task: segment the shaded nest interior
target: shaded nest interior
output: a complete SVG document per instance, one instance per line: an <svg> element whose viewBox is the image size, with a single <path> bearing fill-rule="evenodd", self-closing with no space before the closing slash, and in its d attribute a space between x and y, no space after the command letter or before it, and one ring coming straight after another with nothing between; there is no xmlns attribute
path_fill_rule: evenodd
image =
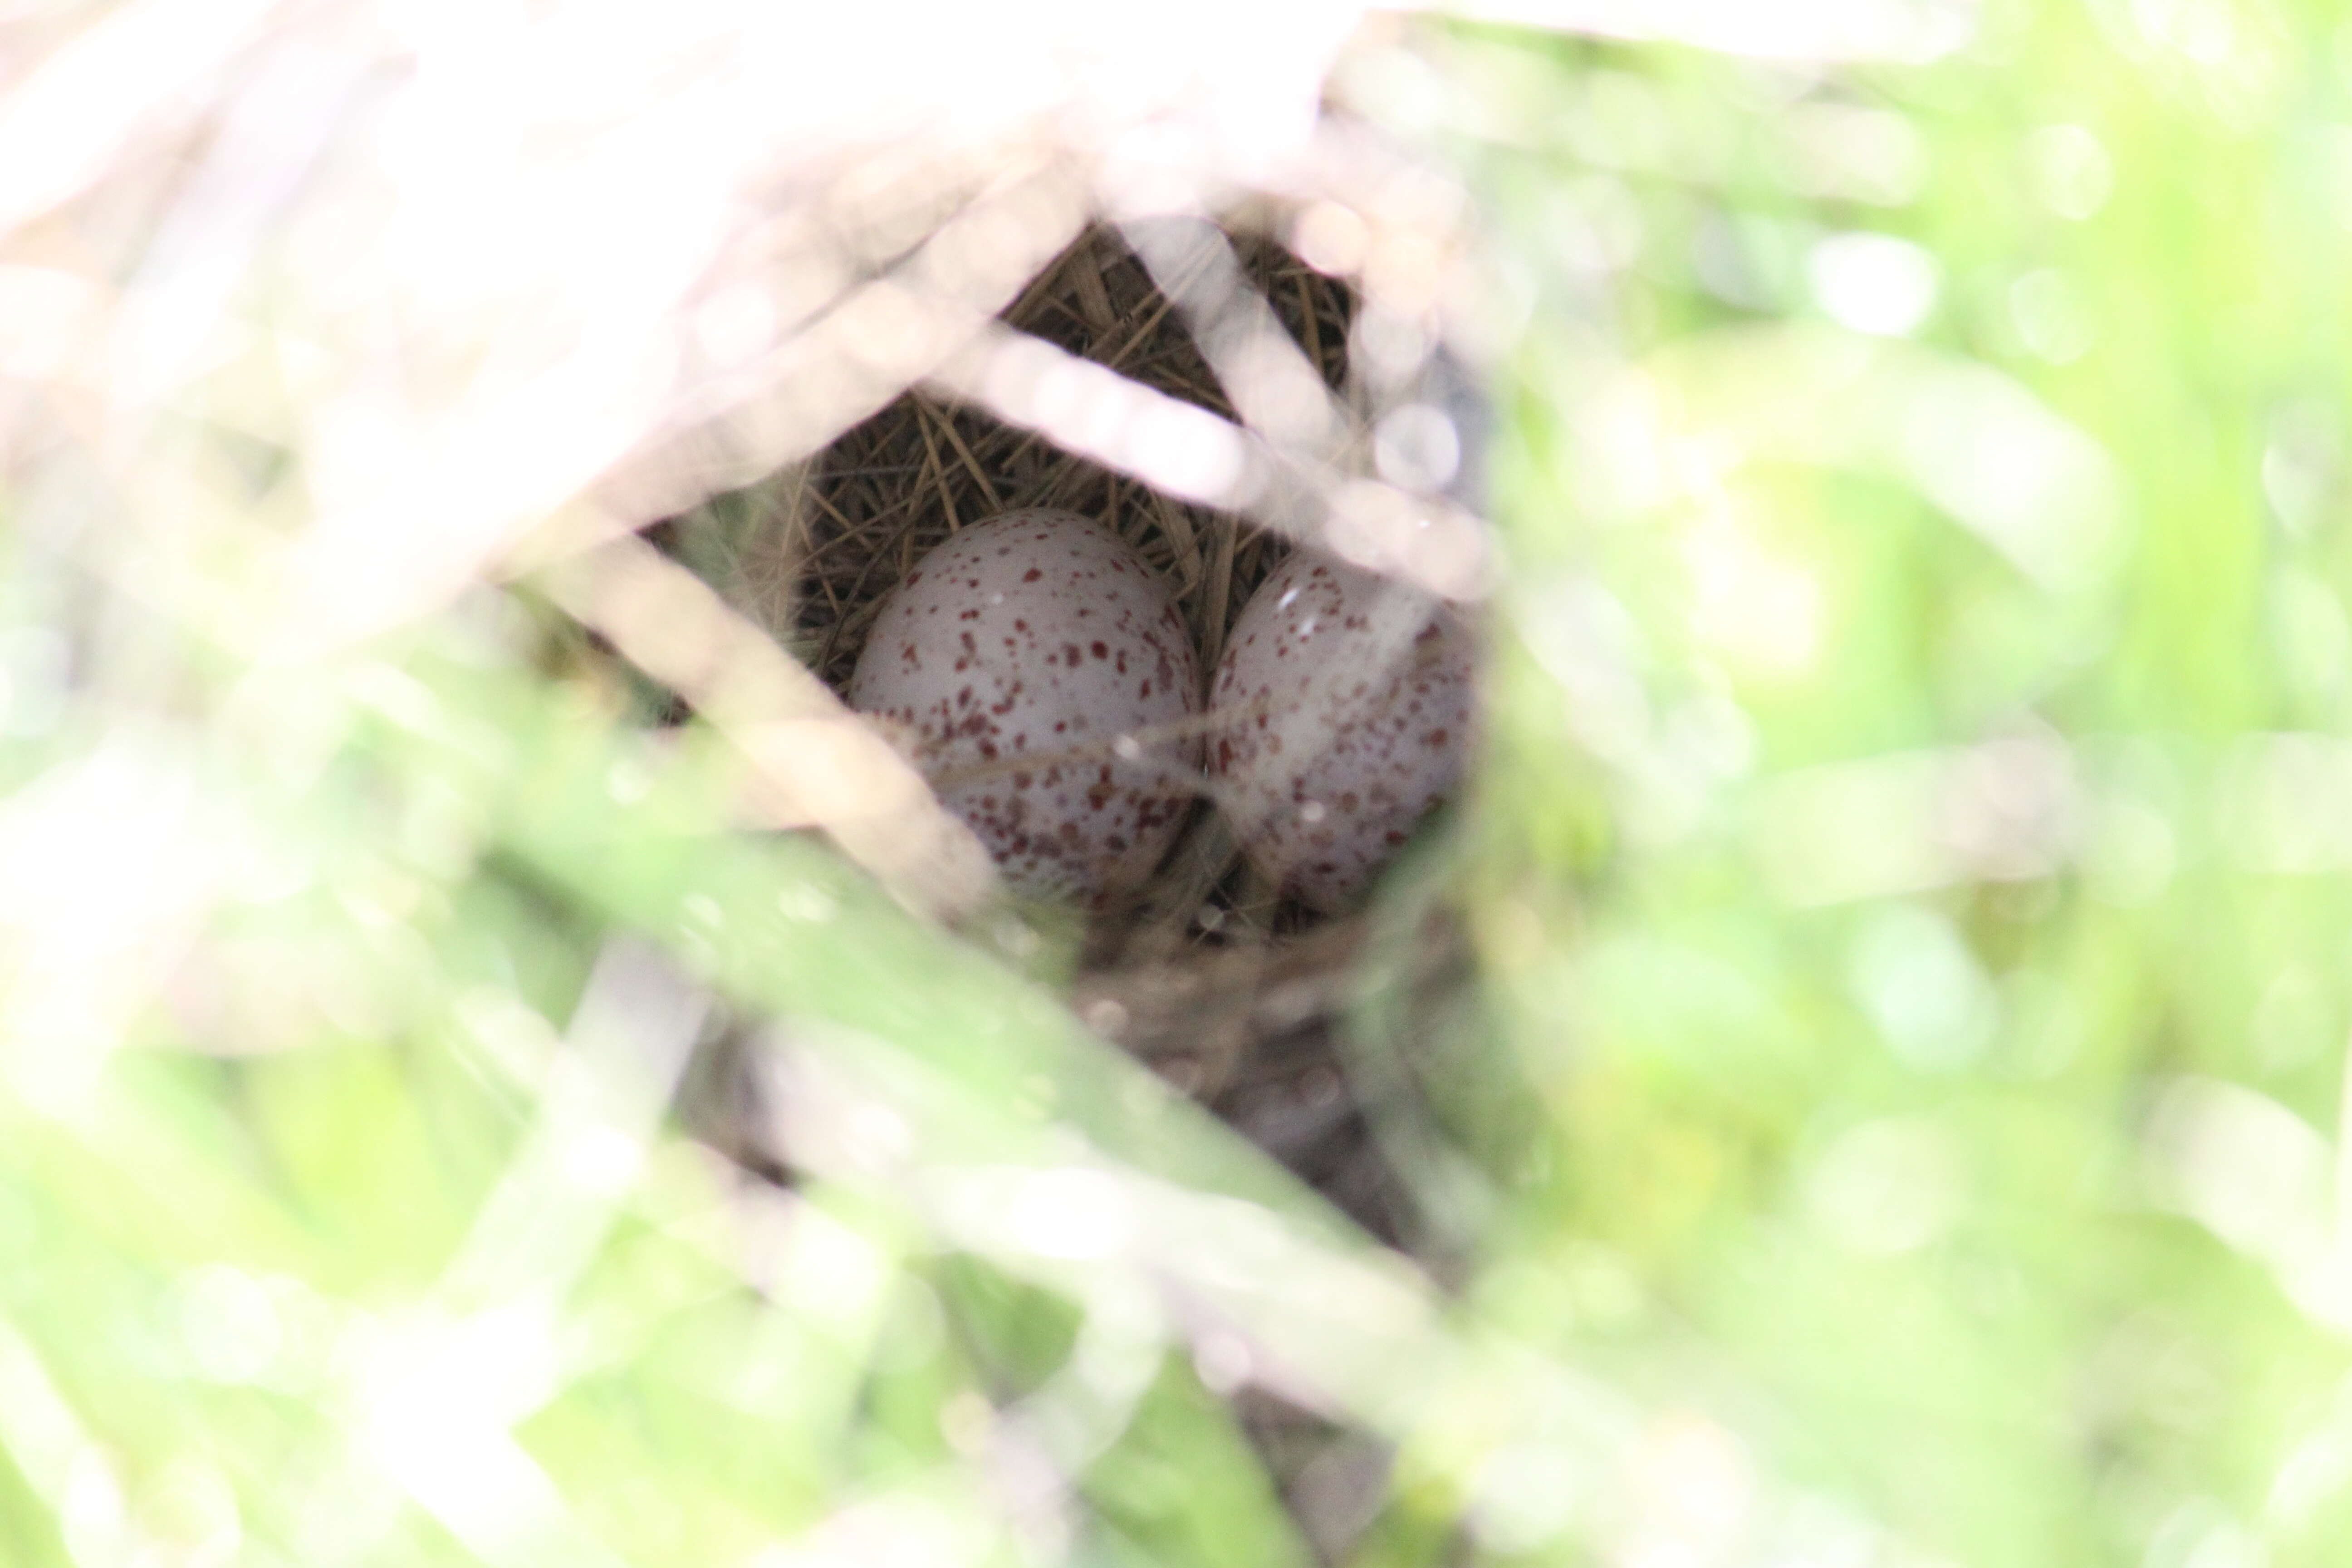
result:
<svg viewBox="0 0 2352 1568"><path fill-rule="evenodd" d="M719 563L739 598L800 660L845 692L869 626L888 594L920 558L956 529L1014 509L1051 506L1108 523L1164 576L1194 637L1205 679L1251 594L1288 548L1283 540L1238 516L1177 500L1055 446L1046 438L917 388L843 435L813 460L739 498L730 559ZM1114 231L1097 226L1079 237L1003 313L1007 324L1170 395L1232 419L1234 408L1179 313ZM1093 970L1198 944L1221 945L1305 931L1322 919L1264 881L1237 852L1216 814L1198 803L1157 874L1129 902L1089 921L1083 963ZM1317 271L1261 234L1228 234L1244 273L1333 392L1344 395L1357 300L1346 283Z"/></svg>
<svg viewBox="0 0 2352 1568"><path fill-rule="evenodd" d="M808 463L740 494L656 531L656 541L717 579L804 664L844 691L881 602L919 558L955 529L1019 507L1055 506L1108 523L1165 576L1198 644L1205 679L1244 605L1288 548L1280 538L1234 514L1181 502L1058 447L1046 439L917 388L845 434ZM1346 1066L1339 1033L1370 939L1369 915L1326 917L1280 895L1239 853L1221 816L1202 799L1151 879L1130 905L1089 918L1081 938L1072 1000L1082 1017L1215 1110L1387 1239L1412 1244L1412 1198L1376 1147L1361 1086ZM1058 257L1003 315L1007 323L1166 394L1231 418L1235 410L1179 313L1114 231L1092 228ZM1244 273L1334 393L1347 395L1349 340L1359 305L1351 290L1259 234L1228 233ZM1461 960L1450 921L1424 920L1401 960L1409 985L1442 987Z"/></svg>
<svg viewBox="0 0 2352 1568"><path fill-rule="evenodd" d="M1029 506L1066 509L1109 524L1172 584L1207 668L1214 663L1233 619L1283 550L1282 541L1229 514L1175 501L1027 432L915 391L839 437L803 475L804 503L785 511L762 587L785 604L793 649L836 689L844 689L879 603L918 558L961 525ZM1095 228L1065 251L1003 314L1008 324L1171 395L1231 418L1234 409L1175 310L1114 233ZM1313 270L1268 240L1246 235L1233 237L1244 271L1335 393L1344 387L1354 299L1345 284Z"/></svg>

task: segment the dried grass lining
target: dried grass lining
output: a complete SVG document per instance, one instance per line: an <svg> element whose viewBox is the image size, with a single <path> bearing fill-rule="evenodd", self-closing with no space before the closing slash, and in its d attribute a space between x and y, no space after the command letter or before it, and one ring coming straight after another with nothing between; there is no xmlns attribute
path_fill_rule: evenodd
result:
<svg viewBox="0 0 2352 1568"><path fill-rule="evenodd" d="M768 570L770 594L790 583L789 637L825 680L843 687L879 602L915 560L958 527L1016 507L1059 506L1109 523L1174 583L1206 664L1214 662L1234 616L1282 550L1281 542L1230 515L1176 502L1025 432L914 391L836 440L803 476L804 504L785 509ZM1115 235L1098 228L1082 237L1032 284L1005 315L1008 324L1229 419L1234 411L1178 315ZM1263 239L1236 239L1246 271L1335 392L1342 385L1353 300L1346 289Z"/></svg>
<svg viewBox="0 0 2352 1568"><path fill-rule="evenodd" d="M1018 428L916 389L843 435L810 463L772 480L737 528L731 572L739 596L807 666L842 690L883 598L919 557L958 528L1013 508L1052 505L1106 521L1168 578L1209 670L1250 594L1287 548L1283 540L1234 515L1177 501ZM1115 232L1097 227L1084 234L1035 279L1004 314L1008 325L1229 419L1235 412L1179 314ZM1129 957L1142 932L1157 932L1155 953L1184 940L1229 942L1306 923L1306 911L1280 905L1239 866L1212 814L1200 813L1138 902L1095 929L1087 958L1097 967ZM1334 393L1343 390L1355 301L1350 290L1259 235L1232 236L1245 274Z"/></svg>
<svg viewBox="0 0 2352 1568"><path fill-rule="evenodd" d="M1180 502L990 416L917 388L843 435L810 461L656 531L656 540L728 587L738 604L837 690L844 689L879 604L918 558L956 529L1017 506L1055 505L1105 521L1167 576L1201 648L1205 679L1244 605L1288 547L1282 538L1232 514ZM1086 1022L1217 1111L1384 1237L1402 1242L1416 1232L1412 1203L1370 1133L1339 1052L1339 1024L1364 954L1371 914L1327 918L1282 899L1241 859L1222 817L1203 801L1152 879L1131 904L1094 916L1084 933L1071 1003ZM1064 250L1003 313L1008 325L1229 419L1235 412L1181 318L1115 232L1096 227ZM1229 234L1245 277L1343 403L1363 395L1348 376L1348 345L1359 302L1353 291L1259 235ZM1423 987L1461 962L1457 933L1448 920L1417 921L1408 969Z"/></svg>

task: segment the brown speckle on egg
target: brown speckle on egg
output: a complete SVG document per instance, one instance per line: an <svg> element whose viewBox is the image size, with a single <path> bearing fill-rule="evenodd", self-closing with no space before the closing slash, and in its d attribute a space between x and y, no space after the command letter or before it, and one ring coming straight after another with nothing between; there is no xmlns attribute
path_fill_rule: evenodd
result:
<svg viewBox="0 0 2352 1568"><path fill-rule="evenodd" d="M1222 718L1210 750L1221 804L1258 866L1306 902L1328 911L1351 904L1415 825L1457 782L1473 700L1473 653L1468 635L1453 613L1412 591L1301 550L1289 556L1257 590L1234 626L1212 687L1211 713Z"/></svg>
<svg viewBox="0 0 2352 1568"><path fill-rule="evenodd" d="M1200 767L1201 741L1183 723L1196 710L1197 657L1161 580L1114 533L1076 514L1033 509L964 527L925 556L878 610L847 691L853 707L905 723L920 739L920 763L944 804L974 828L1009 883L1023 891L1095 898L1148 877L1181 821ZM924 621L947 604L961 628L953 674L926 667ZM1139 689L1122 679L1130 653L1143 668L1171 672ZM1143 740L1113 752L1114 736ZM881 657L883 650L910 649L917 658Z"/></svg>

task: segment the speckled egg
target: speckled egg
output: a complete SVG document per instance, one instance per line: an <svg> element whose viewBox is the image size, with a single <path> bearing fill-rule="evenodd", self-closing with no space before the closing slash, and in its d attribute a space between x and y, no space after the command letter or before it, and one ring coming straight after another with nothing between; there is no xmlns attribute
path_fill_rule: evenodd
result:
<svg viewBox="0 0 2352 1568"><path fill-rule="evenodd" d="M1106 528L1069 512L1026 509L962 528L919 560L877 611L847 690L852 707L899 723L918 741L919 763L944 804L974 829L1010 885L1025 892L1095 898L1142 881L1166 849L1196 791L1200 764L1197 651L1165 584L1135 551Z"/></svg>
<svg viewBox="0 0 2352 1568"><path fill-rule="evenodd" d="M1212 684L1210 766L1221 805L1258 868L1309 905L1329 912L1351 904L1432 807L1451 792L1459 776L1473 711L1474 647L1454 612L1414 591L1300 548L1269 575L1238 617Z"/></svg>

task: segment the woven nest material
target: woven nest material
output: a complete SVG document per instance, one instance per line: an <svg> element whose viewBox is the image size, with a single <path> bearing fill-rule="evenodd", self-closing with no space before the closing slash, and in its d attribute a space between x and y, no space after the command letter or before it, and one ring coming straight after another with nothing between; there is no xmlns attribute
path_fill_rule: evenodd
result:
<svg viewBox="0 0 2352 1568"><path fill-rule="evenodd" d="M733 532L721 564L747 608L837 691L845 690L875 614L912 564L956 529L1020 507L1062 508L1108 524L1166 577L1209 672L1252 592L1289 547L1282 538L1233 514L1178 500L1018 428L918 387L843 435L813 460L772 479L718 516ZM1004 323L1151 388L1231 419L1235 410L1179 312L1113 230L1088 229L1036 278L1003 315ZM1221 945L1302 930L1318 918L1275 894L1243 860L1214 814L1202 808L1141 893L1092 923L1085 963L1097 969L1190 943ZM1333 394L1348 392L1348 343L1357 308L1352 290L1257 234L1229 234L1244 276Z"/></svg>
<svg viewBox="0 0 2352 1568"><path fill-rule="evenodd" d="M837 691L845 689L874 615L915 562L956 529L1018 507L1059 507L1107 522L1164 574L1202 653L1205 677L1253 591L1289 547L1283 538L1230 513L1177 500L1026 432L919 387L845 433L813 459L667 531L667 544L726 580L737 600ZM1363 942L1363 917L1326 918L1282 898L1242 858L1221 816L1203 803L1139 896L1091 919L1079 944L1074 1001L1091 1026L1125 1044L1174 1083L1216 1109L1386 1236L1409 1228L1336 1056L1336 1026ZM1230 418L1235 411L1180 312L1113 230L1088 229L1036 278L1003 314L1005 323L1163 393ZM1349 399L1349 342L1359 308L1352 290L1259 235L1229 232L1243 274L1333 393ZM1423 936L1433 952L1453 948L1443 921Z"/></svg>
<svg viewBox="0 0 2352 1568"><path fill-rule="evenodd" d="M769 593L783 592L791 643L826 680L843 689L878 605L917 558L956 528L1009 510L1038 506L1068 509L1108 524L1167 575L1208 666L1251 590L1282 552L1282 542L1229 515L1175 501L1027 433L915 391L837 439L799 479L806 493L771 543ZM1181 319L1135 258L1106 229L1087 232L1029 287L1005 316L1007 323L1162 392L1231 418L1234 410ZM1236 244L1245 272L1335 392L1344 387L1353 300L1348 289L1265 240L1244 236Z"/></svg>

